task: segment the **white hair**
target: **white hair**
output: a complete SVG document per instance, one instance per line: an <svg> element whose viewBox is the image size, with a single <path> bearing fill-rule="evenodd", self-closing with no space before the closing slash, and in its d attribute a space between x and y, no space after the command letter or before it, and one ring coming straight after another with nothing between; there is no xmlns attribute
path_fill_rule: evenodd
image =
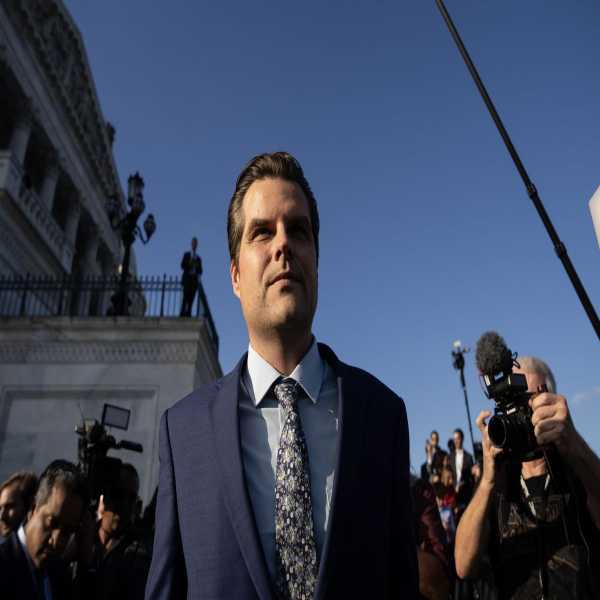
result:
<svg viewBox="0 0 600 600"><path fill-rule="evenodd" d="M523 371L538 374L544 378L549 393L556 393L556 383L554 375L547 363L537 357L529 356L517 356L517 362Z"/></svg>

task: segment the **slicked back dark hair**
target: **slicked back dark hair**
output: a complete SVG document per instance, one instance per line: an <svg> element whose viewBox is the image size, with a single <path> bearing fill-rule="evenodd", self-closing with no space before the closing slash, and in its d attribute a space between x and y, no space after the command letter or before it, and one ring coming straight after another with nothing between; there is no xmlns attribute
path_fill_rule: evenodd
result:
<svg viewBox="0 0 600 600"><path fill-rule="evenodd" d="M39 484L35 499L35 505L38 507L45 504L51 496L53 488L58 485L65 487L68 491L82 498L83 506L86 507L89 501L89 489L87 481L78 467L69 461L60 459L52 462L45 469L40 477Z"/></svg>
<svg viewBox="0 0 600 600"><path fill-rule="evenodd" d="M244 223L242 207L244 198L249 188L254 182L259 180L279 178L291 182L297 183L302 190L308 201L312 230L315 246L317 261L319 256L319 218L316 200L299 162L290 154L286 152L277 152L258 155L251 159L243 169L238 177L235 189L229 204L227 225L228 241L230 256L237 266L240 246L244 228Z"/></svg>

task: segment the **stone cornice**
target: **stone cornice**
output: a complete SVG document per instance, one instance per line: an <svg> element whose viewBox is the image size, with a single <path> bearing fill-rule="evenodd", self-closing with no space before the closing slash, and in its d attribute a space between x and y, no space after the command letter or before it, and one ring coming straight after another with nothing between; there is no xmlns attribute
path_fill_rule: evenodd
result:
<svg viewBox="0 0 600 600"><path fill-rule="evenodd" d="M81 34L61 0L8 0L5 5L9 15L19 30L24 32L47 76L61 99L70 118L75 132L91 166L102 186L103 192L106 196L112 194L117 190L121 198L122 193L112 153L111 145L100 106Z"/></svg>
<svg viewBox="0 0 600 600"><path fill-rule="evenodd" d="M213 378L221 376L221 369L205 323L202 319L191 323L187 319L169 318L143 318L127 317L105 318L34 317L30 318L6 317L0 319L0 364L125 364L129 363L148 364L191 364L198 370L203 366Z"/></svg>
<svg viewBox="0 0 600 600"><path fill-rule="evenodd" d="M41 341L0 341L0 363L9 364L86 364L160 363L195 364L198 352L198 343L190 341L185 342L143 341L116 341L112 342L92 341Z"/></svg>

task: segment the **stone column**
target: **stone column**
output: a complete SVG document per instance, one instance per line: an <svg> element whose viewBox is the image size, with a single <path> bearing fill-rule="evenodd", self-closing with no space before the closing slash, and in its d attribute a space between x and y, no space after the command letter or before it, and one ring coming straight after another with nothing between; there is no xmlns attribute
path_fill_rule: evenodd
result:
<svg viewBox="0 0 600 600"><path fill-rule="evenodd" d="M42 202L47 208L50 213L53 206L57 184L60 173L59 165L55 158L51 157L46 166L39 195Z"/></svg>
<svg viewBox="0 0 600 600"><path fill-rule="evenodd" d="M16 161L19 165L23 166L26 153L32 129L33 119L31 112L26 110L18 115L14 125L9 145L9 147L13 154Z"/></svg>
<svg viewBox="0 0 600 600"><path fill-rule="evenodd" d="M109 250L105 242L99 253L101 274L105 288L104 292L101 294L99 302L99 316L105 316L111 305L111 298L115 291L111 284L115 281L116 269Z"/></svg>
<svg viewBox="0 0 600 600"><path fill-rule="evenodd" d="M89 316L90 312L97 313L98 294L94 287L94 279L98 277L99 271L97 259L100 237L97 225L91 224L85 230L86 237L83 250L83 254L81 262L81 271L79 275L82 282L82 288L79 294L78 310L77 314L80 316Z"/></svg>
<svg viewBox="0 0 600 600"><path fill-rule="evenodd" d="M67 241L75 248L77 232L81 213L81 204L77 195L73 195L70 200L65 223L65 230L64 230Z"/></svg>
<svg viewBox="0 0 600 600"><path fill-rule="evenodd" d="M99 229L95 224L89 226L86 231L87 237L84 248L82 264L84 270L85 276L97 276L99 272L97 256L100 242Z"/></svg>
<svg viewBox="0 0 600 600"><path fill-rule="evenodd" d="M73 267L73 262L77 233L81 212L81 205L77 196L73 195L70 199L66 217L64 230L65 236L64 263L67 272L71 272Z"/></svg>

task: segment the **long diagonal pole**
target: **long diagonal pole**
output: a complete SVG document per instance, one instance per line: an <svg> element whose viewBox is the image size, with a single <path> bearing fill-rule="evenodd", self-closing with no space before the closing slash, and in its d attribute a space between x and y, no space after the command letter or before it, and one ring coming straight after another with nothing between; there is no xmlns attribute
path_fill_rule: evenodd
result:
<svg viewBox="0 0 600 600"><path fill-rule="evenodd" d="M517 169L524 183L528 195L532 201L542 221L558 255L599 339L600 339L600 320L574 267L568 255L566 247L560 239L552 223L538 194L536 187L530 179L490 97L446 8L442 0L436 0L437 5L471 75L492 118Z"/></svg>

